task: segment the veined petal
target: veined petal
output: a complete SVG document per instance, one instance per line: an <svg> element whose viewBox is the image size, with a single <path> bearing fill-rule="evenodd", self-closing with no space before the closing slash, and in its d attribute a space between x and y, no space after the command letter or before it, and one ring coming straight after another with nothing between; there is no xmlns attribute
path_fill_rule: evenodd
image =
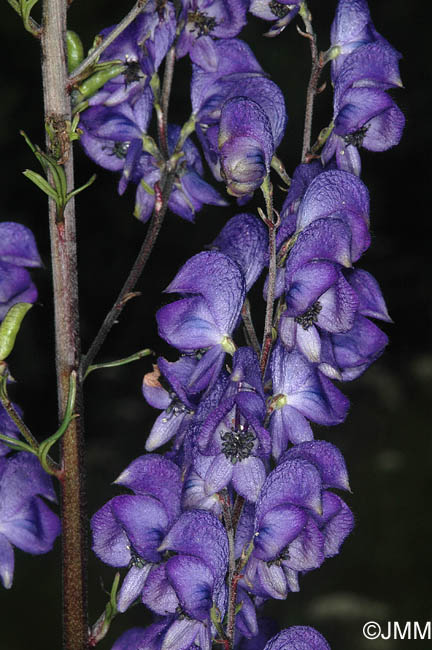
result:
<svg viewBox="0 0 432 650"><path fill-rule="evenodd" d="M215 251L210 251L197 254L188 260L165 291L169 293L175 292L179 293L198 294L205 300L207 307L213 315L213 319L222 334L229 335L236 324L244 301L245 289L244 279L238 265L225 255Z"/></svg>
<svg viewBox="0 0 432 650"><path fill-rule="evenodd" d="M320 567L325 558L324 553L324 537L311 517L306 524L300 533L289 545L287 559L282 560L282 566L293 571L307 571Z"/></svg>
<svg viewBox="0 0 432 650"><path fill-rule="evenodd" d="M346 278L357 294L359 298L359 313L367 317L377 318L384 321L392 322L387 310L387 308L378 283L374 277L366 271L361 269L346 270Z"/></svg>
<svg viewBox="0 0 432 650"><path fill-rule="evenodd" d="M169 559L166 565L166 574L168 579L175 590L181 605L188 615L194 619L205 621L208 619L213 602L213 597L214 577L212 572L206 564L198 558L186 555L179 555Z"/></svg>
<svg viewBox="0 0 432 650"><path fill-rule="evenodd" d="M290 448L281 458L281 462L296 459L303 459L314 464L320 472L324 488L332 487L346 490L350 490L346 465L343 457L339 449L329 442L321 440L315 440L313 441L300 443Z"/></svg>
<svg viewBox="0 0 432 650"><path fill-rule="evenodd" d="M13 518L7 520L3 518L0 522L0 532L15 546L28 553L35 554L43 554L52 549L55 540L60 533L61 528L59 519L41 499L34 497L18 511Z"/></svg>
<svg viewBox="0 0 432 650"><path fill-rule="evenodd" d="M192 647L194 642L198 635L201 627L201 623L195 620L185 618L176 620L171 624L164 638L161 648L161 650L188 650Z"/></svg>
<svg viewBox="0 0 432 650"><path fill-rule="evenodd" d="M220 453L214 459L205 476L204 490L206 495L210 496L215 494L228 485L232 477L234 467L224 454Z"/></svg>
<svg viewBox="0 0 432 650"><path fill-rule="evenodd" d="M301 232L287 260L285 271L286 286L288 290L295 272L306 264L315 260L326 260L338 263L346 267L352 267L351 248L352 235L349 226L341 218L327 217L315 221Z"/></svg>
<svg viewBox="0 0 432 650"><path fill-rule="evenodd" d="M321 500L322 482L320 474L315 466L306 461L296 459L279 464L268 476L264 484L257 502L256 507L255 530L259 530L263 518L269 510L288 504L306 508L318 513L322 512Z"/></svg>
<svg viewBox="0 0 432 650"><path fill-rule="evenodd" d="M293 626L281 632L270 640L263 650L330 650L330 646L321 634L311 627L305 626Z"/></svg>
<svg viewBox="0 0 432 650"><path fill-rule="evenodd" d="M257 457L251 456L239 462L233 467L232 480L233 485L237 493L244 497L247 501L256 502L262 486L266 477L266 472L263 462Z"/></svg>
<svg viewBox="0 0 432 650"><path fill-rule="evenodd" d="M169 344L182 350L195 350L216 345L221 342L223 335L215 322L212 314L204 300L197 296L192 298L185 298L166 305L157 311L156 317L158 324L159 335L166 340Z"/></svg>
<svg viewBox="0 0 432 650"><path fill-rule="evenodd" d="M255 282L262 270L268 259L268 235L267 230L262 222L252 214L243 213L237 215L229 220L217 237L211 244L212 249L215 248L228 256L238 263L244 274L247 292Z"/></svg>
<svg viewBox="0 0 432 650"><path fill-rule="evenodd" d="M176 593L166 575L165 568L165 563L157 566L153 566L148 576L142 591L142 602L155 613L164 616L175 613L179 605L179 601Z"/></svg>
<svg viewBox="0 0 432 650"><path fill-rule="evenodd" d="M180 497L182 485L181 471L173 462L164 457L157 454L146 454L135 459L120 475L114 483L128 488L132 490L137 494L153 496L161 502L172 521L177 518L180 512Z"/></svg>
<svg viewBox="0 0 432 650"><path fill-rule="evenodd" d="M313 433L310 425L306 418L296 409L288 405L275 411L272 416L270 423L270 430L272 438L272 454L277 461L281 455L287 448L289 441L295 445L307 441L313 440Z"/></svg>
<svg viewBox="0 0 432 650"><path fill-rule="evenodd" d="M332 215L337 216L345 210L362 215L367 224L369 220L369 196L367 188L360 179L347 172L339 170L330 170L320 174L311 182L299 207L297 227L303 229L315 220Z"/></svg>
<svg viewBox="0 0 432 650"><path fill-rule="evenodd" d="M228 542L225 529L216 517L211 513L203 511L189 511L183 513L167 534L159 548L160 552L170 550L200 558L211 569L218 583L224 579L228 558Z"/></svg>
<svg viewBox="0 0 432 650"><path fill-rule="evenodd" d="M302 531L308 519L308 515L304 509L289 504L281 505L269 510L261 517L259 527L255 534L254 541L254 549L253 553L256 558L265 561L275 560L285 547L293 541Z"/></svg>
<svg viewBox="0 0 432 650"><path fill-rule="evenodd" d="M119 612L124 613L140 595L144 587L147 578L152 567L152 564L148 563L143 567L131 566L122 583L117 600L117 608Z"/></svg>
<svg viewBox="0 0 432 650"><path fill-rule="evenodd" d="M34 267L38 267L42 264L33 234L27 227L21 224L13 222L2 222L0 225L0 260L17 266Z"/></svg>

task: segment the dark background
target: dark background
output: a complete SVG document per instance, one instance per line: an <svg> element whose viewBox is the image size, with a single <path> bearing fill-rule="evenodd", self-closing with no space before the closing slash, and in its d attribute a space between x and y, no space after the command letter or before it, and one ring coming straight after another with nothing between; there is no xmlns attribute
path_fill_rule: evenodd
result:
<svg viewBox="0 0 432 650"><path fill-rule="evenodd" d="M394 94L407 119L406 130L400 146L378 155L362 151L363 179L371 193L372 245L359 264L378 278L395 324L383 326L392 341L382 358L359 379L342 387L351 400L351 410L345 424L328 430L317 427L316 435L338 445L346 457L353 494L347 499L356 517L356 528L338 556L301 579L301 591L282 602L272 601L268 611L278 616L282 625L311 624L323 632L334 650L395 649L421 643L432 648L430 641L366 641L361 630L367 620L388 621L419 621L422 626L431 618L431 444L429 432L432 369L429 235L430 129L429 17L420 12L429 4L391 0L371 0L370 5L376 28L404 55L400 68L406 88ZM38 42L23 31L16 13L4 4L1 15L2 82L0 131L2 162L1 220L21 221L33 230L46 268L33 272L40 292L40 305L28 315L9 365L17 381L13 398L23 406L29 426L41 439L56 429L56 411L49 245L45 198L20 172L27 168L37 169L37 163L17 131L24 129L35 143L44 142ZM97 171L98 181L77 200L83 350L87 348L118 292L145 235L145 227L133 218L134 191L121 198L116 193L117 178L93 166L76 146L77 186ZM140 391L142 375L150 369L150 359L135 364L94 374L86 381L88 512L92 514L117 491L110 484L133 458L144 452L144 442L156 413L145 404ZM157 338L154 314L165 298L160 294L181 265L213 239L227 219L238 211L234 202L228 210L204 208L194 226L170 214L139 288L143 296L129 303L100 354L99 360L115 359L147 346L175 358ZM2 628L0 650L44 649L61 647L58 541L55 552L37 559L16 550L15 580L11 591L0 590ZM284 92L290 121L279 154L290 173L299 162L305 91L310 65L308 45L292 25L275 41L262 38L267 24L251 17L251 23L241 36L251 44L260 62ZM99 30L120 20L127 11L130 3L75 0L70 9L70 28L80 32L86 49ZM100 580L109 589L114 572L90 557L90 621L95 621L107 602ZM183 59L176 68L171 120L180 122L189 116L189 63ZM328 31L336 2L309 1L321 49L329 47ZM143 608L137 607L117 619L101 648L109 648L124 628L147 623ZM328 89L316 102L315 136L331 117L331 93ZM262 312L263 303L257 298L255 309Z"/></svg>

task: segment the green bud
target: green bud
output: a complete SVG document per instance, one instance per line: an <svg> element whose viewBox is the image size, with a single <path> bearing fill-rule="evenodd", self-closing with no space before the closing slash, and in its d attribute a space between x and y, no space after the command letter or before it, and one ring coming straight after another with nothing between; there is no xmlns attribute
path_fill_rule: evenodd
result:
<svg viewBox="0 0 432 650"><path fill-rule="evenodd" d="M83 61L84 57L84 52L82 43L80 38L76 32L68 30L66 34L67 56L68 66L68 70L69 74Z"/></svg>
<svg viewBox="0 0 432 650"><path fill-rule="evenodd" d="M12 306L9 310L0 326L0 362L7 358L14 348L16 337L24 317L32 306L30 303L20 302Z"/></svg>
<svg viewBox="0 0 432 650"><path fill-rule="evenodd" d="M125 64L116 64L109 68L100 70L92 75L87 79L78 87L79 93L79 102L91 97L107 82L121 74L125 71Z"/></svg>
<svg viewBox="0 0 432 650"><path fill-rule="evenodd" d="M233 356L236 350L236 347L233 341L230 337L226 336L222 339L221 344L221 346L224 351Z"/></svg>

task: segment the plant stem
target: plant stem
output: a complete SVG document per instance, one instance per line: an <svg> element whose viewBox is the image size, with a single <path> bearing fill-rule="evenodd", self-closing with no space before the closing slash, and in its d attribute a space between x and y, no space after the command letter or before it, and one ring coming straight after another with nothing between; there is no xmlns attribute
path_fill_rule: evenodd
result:
<svg viewBox="0 0 432 650"><path fill-rule="evenodd" d="M313 106L315 97L317 93L317 85L322 70L323 64L317 48L316 36L312 28L311 15L305 4L303 11L300 12L305 26L306 32L299 32L309 40L311 49L312 65L310 77L307 90L303 139L302 158L303 163L308 161L307 155L311 147L312 122L313 116Z"/></svg>
<svg viewBox="0 0 432 650"><path fill-rule="evenodd" d="M276 281L276 232L280 222L279 216L275 219L275 213L273 207L272 188L268 176L261 187L265 198L267 215L265 222L268 228L269 240L269 265L268 286L266 307L264 331L260 365L262 377L264 377L272 345L272 334L273 310Z"/></svg>
<svg viewBox="0 0 432 650"><path fill-rule="evenodd" d="M249 344L252 346L258 357L260 356L260 346L253 323L252 319L250 306L250 302L248 298L246 298L241 311L241 314L246 334L249 340Z"/></svg>
<svg viewBox="0 0 432 650"><path fill-rule="evenodd" d="M98 59L102 53L135 19L144 9L148 1L149 0L138 0L134 6L130 11L103 40L101 44L97 47L82 61L80 65L73 70L73 76L67 80L68 86L71 87L76 82L80 80L82 73Z"/></svg>
<svg viewBox="0 0 432 650"><path fill-rule="evenodd" d="M175 45L173 45L168 52L165 61L164 75L161 93L161 105L162 123L160 126L160 135L162 142L164 151L167 158L169 157L168 134L168 115L169 103L174 72L176 52Z"/></svg>
<svg viewBox="0 0 432 650"><path fill-rule="evenodd" d="M170 169L162 182L162 188L155 184L156 199L154 211L143 243L133 266L114 304L104 320L86 355L82 357L81 368L81 377L84 377L89 367L102 346L113 325L118 318L137 282L140 277L155 244L164 220L168 205L168 201L174 181L175 169Z"/></svg>
<svg viewBox="0 0 432 650"><path fill-rule="evenodd" d="M61 479L63 598L63 643L66 650L84 650L87 646L86 547L86 519L84 485L82 428L83 423L81 391L78 383L78 394L75 412L81 416L73 419L62 439L62 475ZM76 249L74 201L73 197L67 204L60 220L54 200L49 199L49 216L54 294L56 363L58 395L59 423L63 420L69 392L69 379L71 371L78 368L80 359ZM67 72L65 38L66 28L66 3L62 0L43 0L42 47L42 68L45 114L45 122L55 126L59 142L68 141L66 121L71 119L69 98L66 93ZM74 188L72 152L65 156L64 168L69 189ZM47 137L48 153L52 144Z"/></svg>

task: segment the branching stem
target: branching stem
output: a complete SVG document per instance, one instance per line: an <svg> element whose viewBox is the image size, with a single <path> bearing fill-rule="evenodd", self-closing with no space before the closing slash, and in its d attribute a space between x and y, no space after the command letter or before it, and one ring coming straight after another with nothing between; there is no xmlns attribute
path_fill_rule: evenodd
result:
<svg viewBox="0 0 432 650"><path fill-rule="evenodd" d="M81 369L81 377L85 376L88 369L102 346L112 327L121 313L128 299L142 273L152 251L162 226L168 205L168 201L174 181L175 170L173 169L166 173L165 179L161 181L162 185L155 184L156 201L152 217L143 243L132 268L116 300L104 320L86 355L82 357Z"/></svg>

